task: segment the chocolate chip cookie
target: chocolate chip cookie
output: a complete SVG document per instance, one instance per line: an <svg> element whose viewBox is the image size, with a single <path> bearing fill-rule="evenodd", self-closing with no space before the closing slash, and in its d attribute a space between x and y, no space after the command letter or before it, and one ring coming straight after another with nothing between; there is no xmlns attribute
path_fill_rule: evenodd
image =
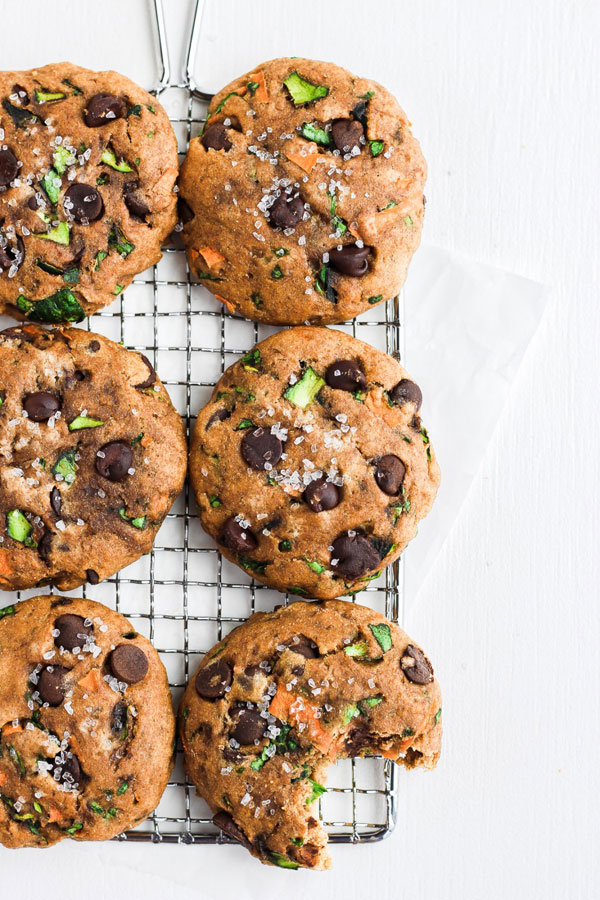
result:
<svg viewBox="0 0 600 900"><path fill-rule="evenodd" d="M70 327L47 330L39 325L27 324L0 332L0 588L11 590L51 584L68 591L86 582L94 585L149 551L159 527L183 485L186 468L186 446L184 426L148 359L99 335Z"/></svg>
<svg viewBox="0 0 600 900"><path fill-rule="evenodd" d="M342 322L397 294L404 282L411 257L419 244L424 210L425 162L406 116L392 95L374 81L357 77L333 64L297 58L271 60L229 84L212 99L203 134L192 141L180 175L181 217L190 270L231 311L259 321L286 324Z"/></svg>
<svg viewBox="0 0 600 900"><path fill-rule="evenodd" d="M372 610L343 600L311 603L300 601L271 613L256 613L209 652L185 692L179 711L179 727L189 776L213 811L215 824L262 861L290 869L302 867L321 869L330 867L326 832L318 821L315 800L327 791L323 783L330 764L342 758L379 754L406 767L436 767L441 743L441 694L430 663L421 649L400 629Z"/></svg>
<svg viewBox="0 0 600 900"><path fill-rule="evenodd" d="M166 672L150 641L138 634L124 617L102 605L88 600L42 596L0 609L0 842L9 847L48 846L68 837L78 840L104 840L140 823L156 808L172 770L175 724Z"/></svg>
<svg viewBox="0 0 600 900"><path fill-rule="evenodd" d="M129 285L135 275L160 259L161 243L176 222L174 185L178 170L176 139L166 114L154 97L117 72L95 72L64 62L29 71L0 73L0 310L17 318L49 323L77 322L109 303Z"/></svg>
<svg viewBox="0 0 600 900"><path fill-rule="evenodd" d="M200 412L191 443L190 471L204 529L217 540L221 552L258 579L279 590L324 599L360 590L387 565L396 560L433 504L440 477L431 442L420 418L421 391L395 359L340 331L300 326L276 334L256 346L223 374L207 406Z"/></svg>

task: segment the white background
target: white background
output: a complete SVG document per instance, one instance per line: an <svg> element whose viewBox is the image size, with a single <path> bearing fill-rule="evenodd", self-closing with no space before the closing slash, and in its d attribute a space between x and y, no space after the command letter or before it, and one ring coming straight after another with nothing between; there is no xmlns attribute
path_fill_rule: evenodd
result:
<svg viewBox="0 0 600 900"><path fill-rule="evenodd" d="M444 691L445 750L436 772L403 776L398 830L382 845L334 848L334 871L324 874L266 869L237 848L65 844L49 851L0 852L3 893L66 897L255 898L275 894L291 899L311 890L332 900L367 897L442 900L591 898L600 892L598 863L600 718L598 680L600 577L598 562L600 405L598 401L600 92L599 87L600 8L596 0L377 0L278 0L208 0L198 78L213 89L264 59L280 55L303 55L332 60L385 83L408 111L430 166L425 240L552 285L550 304L458 520L418 597L409 598L407 628L429 651ZM147 86L154 70L150 28L143 23L144 0L99 0L95 3L0 0L2 67L19 69L65 58L93 68L116 68ZM188 9L188 0L166 0L172 48L179 47L177 26ZM455 442L469 442L469 420L456 421Z"/></svg>

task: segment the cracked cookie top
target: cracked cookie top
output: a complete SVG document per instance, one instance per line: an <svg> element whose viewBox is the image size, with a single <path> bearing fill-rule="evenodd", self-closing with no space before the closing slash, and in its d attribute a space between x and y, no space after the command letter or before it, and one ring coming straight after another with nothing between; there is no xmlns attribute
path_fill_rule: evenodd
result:
<svg viewBox="0 0 600 900"><path fill-rule="evenodd" d="M26 72L0 72L0 311L21 319L50 323L77 322L109 303L129 285L135 275L160 259L161 243L176 222L174 185L178 169L176 139L165 112L154 97L117 72L95 72L66 63L57 63Z"/></svg>
<svg viewBox="0 0 600 900"><path fill-rule="evenodd" d="M221 551L253 576L276 589L322 600L361 590L381 569L396 560L433 504L440 476L429 436L420 418L421 391L395 359L341 331L301 326L281 332L260 343L224 373L206 407L199 414L191 443L190 473L204 527L216 540Z"/></svg>
<svg viewBox="0 0 600 900"><path fill-rule="evenodd" d="M102 605L88 600L42 596L0 609L0 842L9 847L47 846L68 837L78 840L104 840L140 823L156 808L172 770L175 723L165 669L150 641L138 634L124 617Z"/></svg>
<svg viewBox="0 0 600 900"><path fill-rule="evenodd" d="M283 324L320 324L344 321L397 294L405 279L409 262L420 241L424 208L425 162L405 114L392 95L380 85L330 63L291 57L267 62L232 82L212 98L203 134L192 141L180 175L183 233L191 272L230 309L252 319Z"/></svg>
<svg viewBox="0 0 600 900"><path fill-rule="evenodd" d="M38 325L26 324L0 332L0 589L13 590L51 584L68 591L87 581L94 585L150 550L156 533L182 487L186 469L185 427L148 359L99 335L78 329L62 328L47 330Z"/></svg>
<svg viewBox="0 0 600 900"><path fill-rule="evenodd" d="M298 601L273 613L257 613L208 652L187 689L179 709L179 729L184 747L187 773L214 814L214 823L264 862L287 868L328 868L327 834L317 819L316 800L326 792L324 781L330 764L344 757L379 755L408 767L435 767L441 747L441 694L431 664L421 649L400 629L372 610L343 600L312 603Z"/></svg>

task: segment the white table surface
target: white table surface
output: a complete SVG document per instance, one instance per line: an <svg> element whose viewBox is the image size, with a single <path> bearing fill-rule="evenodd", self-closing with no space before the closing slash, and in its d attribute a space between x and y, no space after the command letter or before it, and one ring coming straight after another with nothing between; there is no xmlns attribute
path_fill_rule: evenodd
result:
<svg viewBox="0 0 600 900"><path fill-rule="evenodd" d="M334 871L324 874L266 869L236 848L64 844L50 851L0 851L3 895L65 897L227 898L298 897L311 890L331 899L370 897L442 900L590 898L599 894L598 661L600 572L598 562L600 405L598 401L599 265L598 173L600 134L598 60L600 9L595 0L380 0L373 2L208 0L199 77L214 88L263 59L283 54L332 59L391 88L409 114L430 166L425 240L551 284L554 290L541 329L530 348L492 442L454 528L417 598L410 598L407 628L430 652L444 692L445 747L437 771L403 776L399 826L388 841L373 846L334 848ZM144 0L85 2L0 0L3 68L25 68L64 58L95 68L116 68L147 85L153 70L149 27L139 23ZM189 4L186 0L166 0L172 47ZM469 421L456 424L456 441L469 441Z"/></svg>

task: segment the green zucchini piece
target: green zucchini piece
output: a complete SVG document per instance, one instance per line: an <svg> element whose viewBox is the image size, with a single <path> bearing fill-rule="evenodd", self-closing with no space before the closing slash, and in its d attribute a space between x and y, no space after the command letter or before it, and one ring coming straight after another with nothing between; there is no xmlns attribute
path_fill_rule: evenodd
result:
<svg viewBox="0 0 600 900"><path fill-rule="evenodd" d="M390 628L387 624L379 623L375 624L370 624L369 628L384 653L390 650L393 645Z"/></svg>
<svg viewBox="0 0 600 900"><path fill-rule="evenodd" d="M268 859L275 865L282 868L296 870L300 868L299 864L289 859L282 854L276 851L267 850L266 853Z"/></svg>
<svg viewBox="0 0 600 900"><path fill-rule="evenodd" d="M246 569L261 575L265 573L266 568L269 563L267 562L253 560L244 554L239 554L239 560L242 566Z"/></svg>
<svg viewBox="0 0 600 900"><path fill-rule="evenodd" d="M76 160L76 158L72 152L62 145L61 145L54 150L53 159L54 170L60 175L64 174L68 166L73 164Z"/></svg>
<svg viewBox="0 0 600 900"><path fill-rule="evenodd" d="M293 404L298 407L304 410L310 406L325 383L324 379L322 378L309 366L304 373L301 379L291 386L285 391L283 396Z"/></svg>
<svg viewBox="0 0 600 900"><path fill-rule="evenodd" d="M246 371L258 372L262 361L261 358L261 351L255 348L242 357L241 362Z"/></svg>
<svg viewBox="0 0 600 900"><path fill-rule="evenodd" d="M109 145L104 150L101 156L101 161L116 171L126 173L134 171L124 159L117 160L116 156L113 150Z"/></svg>
<svg viewBox="0 0 600 900"><path fill-rule="evenodd" d="M15 614L15 608L14 604L12 604L0 609L0 619L10 616Z"/></svg>
<svg viewBox="0 0 600 900"><path fill-rule="evenodd" d="M344 647L345 654L353 658L362 658L366 656L368 651L368 647L366 642L362 641L354 644L348 645Z"/></svg>
<svg viewBox="0 0 600 900"><path fill-rule="evenodd" d="M384 142L377 140L370 140L369 143L371 151L372 156L376 157L381 154L384 148Z"/></svg>
<svg viewBox="0 0 600 900"><path fill-rule="evenodd" d="M117 225L114 223L108 237L108 244L110 248L115 249L124 258L130 254L135 249L135 245L129 242Z"/></svg>
<svg viewBox="0 0 600 900"><path fill-rule="evenodd" d="M14 540L23 544L28 547L35 547L38 545L32 537L33 531L33 526L20 509L14 509L7 512L6 517L8 535Z"/></svg>
<svg viewBox="0 0 600 900"><path fill-rule="evenodd" d="M296 107L310 103L329 95L329 87L322 85L316 85L309 81L294 70L283 82L289 93Z"/></svg>
<svg viewBox="0 0 600 900"><path fill-rule="evenodd" d="M66 284L78 284L80 279L80 272L78 266L74 266L66 270L63 274L63 278Z"/></svg>
<svg viewBox="0 0 600 900"><path fill-rule="evenodd" d="M83 95L83 90L75 85L70 80L66 79L62 79L62 83L66 85L72 89L74 95Z"/></svg>
<svg viewBox="0 0 600 900"><path fill-rule="evenodd" d="M326 567L317 561L311 560L303 556L303 560L308 566L311 570L318 574L320 574L326 570Z"/></svg>
<svg viewBox="0 0 600 900"><path fill-rule="evenodd" d="M102 420L96 419L86 416L77 415L68 425L68 430L71 432L84 429L99 427L106 423Z"/></svg>
<svg viewBox="0 0 600 900"><path fill-rule="evenodd" d="M66 93L57 91L55 92L44 90L35 89L34 93L36 101L41 104L54 101L61 100L66 98Z"/></svg>
<svg viewBox="0 0 600 900"><path fill-rule="evenodd" d="M239 423L234 430L239 431L246 430L254 427L254 423L248 419L242 419Z"/></svg>
<svg viewBox="0 0 600 900"><path fill-rule="evenodd" d="M48 197L53 205L57 205L58 201L62 182L60 177L54 169L51 169L42 177L41 184Z"/></svg>
<svg viewBox="0 0 600 900"><path fill-rule="evenodd" d="M346 708L344 715L344 724L348 724L354 718L358 717L361 713L359 707L355 704L349 704Z"/></svg>
<svg viewBox="0 0 600 900"><path fill-rule="evenodd" d="M301 135L305 138L325 147L329 147L331 143L331 137L330 133L323 129L309 123L304 123L301 129Z"/></svg>
<svg viewBox="0 0 600 900"><path fill-rule="evenodd" d="M125 508L119 508L119 514L122 519L130 524L134 527L143 530L146 525L146 516L128 518L125 512Z"/></svg>
<svg viewBox="0 0 600 900"><path fill-rule="evenodd" d="M278 263L273 269L272 269L270 274L272 279L277 280L281 279L283 277L283 273Z"/></svg>
<svg viewBox="0 0 600 900"><path fill-rule="evenodd" d="M326 788L313 780L310 776L307 780L308 780L312 787L312 793L305 805L309 805L317 799L323 794L327 792Z"/></svg>
<svg viewBox="0 0 600 900"><path fill-rule="evenodd" d="M278 545L278 550L281 552L287 552L292 549L292 544L290 540L286 539L280 541Z"/></svg>
<svg viewBox="0 0 600 900"><path fill-rule="evenodd" d="M23 295L18 296L16 305L31 321L54 324L66 321L80 323L85 317L84 311L71 292L64 288L39 301L31 301Z"/></svg>
<svg viewBox="0 0 600 900"><path fill-rule="evenodd" d="M383 299L383 295L375 295L368 298L368 303L372 305L376 304L382 301Z"/></svg>
<svg viewBox="0 0 600 900"><path fill-rule="evenodd" d="M35 265L47 273L56 276L63 275L63 270L58 267L39 258L36 258Z"/></svg>
<svg viewBox="0 0 600 900"><path fill-rule="evenodd" d="M96 183L99 187L100 186L108 182L109 180L109 176L105 173L101 175L96 179Z"/></svg>
<svg viewBox="0 0 600 900"><path fill-rule="evenodd" d="M98 271L100 267L100 263L108 256L108 251L101 250L97 252L95 257L96 263L95 261L94 271Z"/></svg>
<svg viewBox="0 0 600 900"><path fill-rule="evenodd" d="M76 478L77 466L75 459L75 451L69 450L60 454L52 470L52 474L62 476L63 481L70 486Z"/></svg>
<svg viewBox="0 0 600 900"><path fill-rule="evenodd" d="M132 106L127 110L126 114L126 118L132 115L139 117L141 116L141 104L137 104Z"/></svg>
<svg viewBox="0 0 600 900"><path fill-rule="evenodd" d="M32 111L15 106L5 99L1 102L3 107L13 120L15 127L20 128L25 128L38 122L40 122L40 118L34 113Z"/></svg>
<svg viewBox="0 0 600 900"><path fill-rule="evenodd" d="M35 236L41 239L48 240L61 245L68 246L70 241L70 230L67 222L61 221L48 232L44 233L36 233Z"/></svg>
<svg viewBox="0 0 600 900"><path fill-rule="evenodd" d="M383 701L383 697L371 697L369 698L364 698L361 702L372 708L378 705Z"/></svg>
<svg viewBox="0 0 600 900"><path fill-rule="evenodd" d="M319 293L326 297L332 303L337 303L337 292L332 284L331 268L328 265L324 264L319 271L319 272L315 281L315 287Z"/></svg>

